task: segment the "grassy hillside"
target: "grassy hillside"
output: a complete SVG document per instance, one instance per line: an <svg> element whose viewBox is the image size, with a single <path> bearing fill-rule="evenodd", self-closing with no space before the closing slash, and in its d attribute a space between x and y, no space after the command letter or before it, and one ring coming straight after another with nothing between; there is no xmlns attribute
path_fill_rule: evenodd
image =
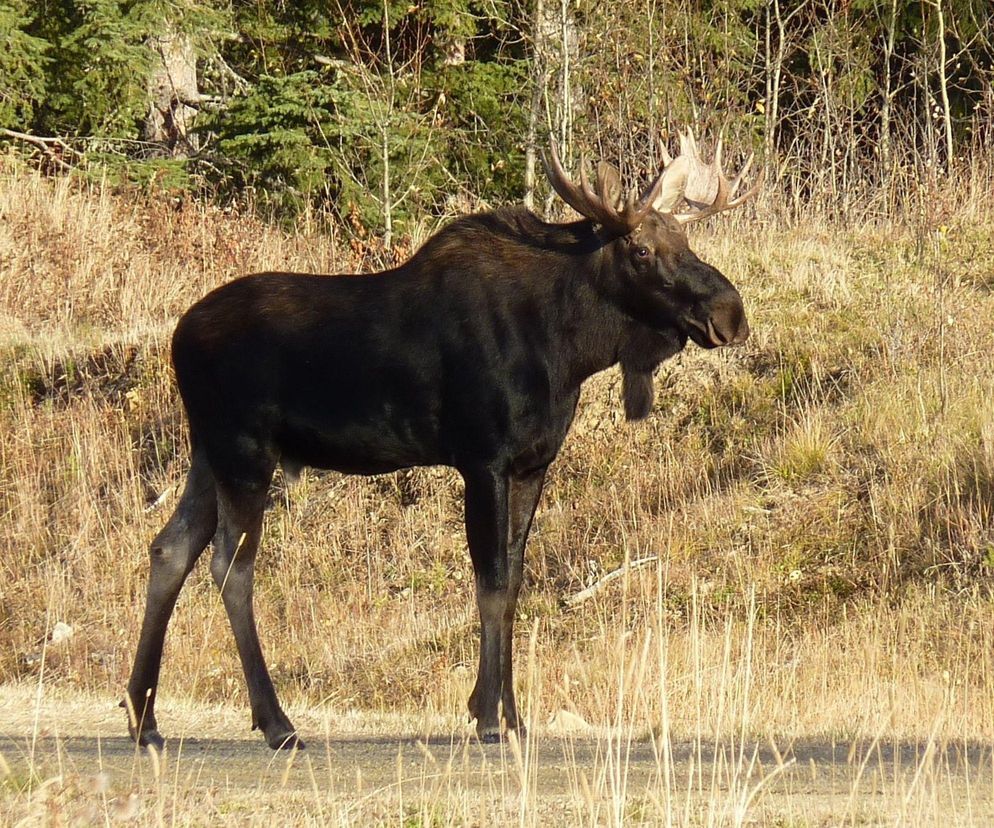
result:
<svg viewBox="0 0 994 828"><path fill-rule="evenodd" d="M691 245L741 288L755 333L744 348L708 354L692 347L659 370L654 414L642 424L623 423L618 376L610 371L589 383L572 433L551 475L530 543L518 649L522 695L539 725L563 709L594 725L628 723L636 732L878 735L994 739L994 604L989 587L994 561L994 390L990 321L994 316L994 228L985 212L990 180L974 177L909 203L905 219L883 222L791 218L770 191L752 216L716 220L692 231ZM119 695L126 681L144 600L147 544L169 515L188 465L185 431L168 361L167 339L180 312L208 289L245 272L270 268L338 272L375 267L364 246L303 226L292 236L203 206L159 203L49 180L7 165L0 172L0 683L36 682ZM476 631L471 569L462 534L460 480L446 470L419 470L369 479L309 472L293 488L276 479L258 566L257 616L275 681L288 702L336 711L386 709L462 717L475 673ZM203 560L184 591L167 643L161 696L235 702L248 714L246 693L223 611ZM71 639L44 647L57 621L73 626ZM602 580L631 561L624 577Z"/></svg>

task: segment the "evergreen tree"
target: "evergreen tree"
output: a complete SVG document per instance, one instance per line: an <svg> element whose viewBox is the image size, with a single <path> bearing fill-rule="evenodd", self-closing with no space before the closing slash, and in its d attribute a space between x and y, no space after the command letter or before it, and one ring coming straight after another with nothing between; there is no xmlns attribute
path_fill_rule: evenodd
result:
<svg viewBox="0 0 994 828"><path fill-rule="evenodd" d="M28 12L29 0L7 0L0 4L0 106L0 127L19 130L30 128L35 109L45 99L48 42L29 33L34 17Z"/></svg>
<svg viewBox="0 0 994 828"><path fill-rule="evenodd" d="M770 169L790 174L802 194L829 181L843 193L849 180L885 179L892 165L922 161L947 169L967 146L984 144L994 128L994 8L988 0L699 0L684 2L559 3L513 0L106 0L0 0L0 127L39 135L92 139L73 144L91 167L111 163L133 180L168 178L170 186L193 187L206 183L226 198L244 198L268 211L288 215L308 204L322 203L389 234L411 216L450 211L453 194L496 202L521 198L526 144L530 129L539 145L550 129L641 173L658 163L656 136L681 124L731 132L737 145L764 149Z"/></svg>

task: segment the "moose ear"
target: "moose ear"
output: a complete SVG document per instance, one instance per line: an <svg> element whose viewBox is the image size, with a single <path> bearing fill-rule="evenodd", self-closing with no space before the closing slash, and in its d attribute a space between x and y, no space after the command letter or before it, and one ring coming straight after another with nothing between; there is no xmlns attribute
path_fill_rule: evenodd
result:
<svg viewBox="0 0 994 828"><path fill-rule="evenodd" d="M622 196L620 174L616 167L605 161L600 161L597 170L597 195L607 204L616 210L621 207Z"/></svg>
<svg viewBox="0 0 994 828"><path fill-rule="evenodd" d="M627 368L622 364L622 394L626 419L631 422L646 418L651 411L654 401L654 393L653 376L651 372L645 372Z"/></svg>

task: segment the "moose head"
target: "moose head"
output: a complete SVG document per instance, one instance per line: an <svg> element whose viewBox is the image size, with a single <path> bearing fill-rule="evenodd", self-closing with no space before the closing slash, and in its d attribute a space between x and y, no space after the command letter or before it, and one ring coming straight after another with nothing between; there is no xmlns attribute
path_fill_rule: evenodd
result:
<svg viewBox="0 0 994 828"><path fill-rule="evenodd" d="M764 179L761 173L749 188L739 193L753 160L752 154L731 181L722 170L723 141L719 139L711 163L704 162L691 129L679 134L680 152L674 159L662 143L664 167L637 197L634 190L625 198L618 169L604 160L598 165L594 187L588 180L585 163L581 160L578 185L564 170L554 141L548 159L543 156L546 173L553 188L568 205L593 222L603 242L604 263L599 280L600 289L619 308L646 327L636 329L620 355L623 372L625 409L630 420L646 416L652 406L652 372L659 362L682 349L688 338L704 349L741 344L749 337L749 328L741 297L731 282L714 267L702 261L690 250L685 225L738 207L760 191Z"/></svg>

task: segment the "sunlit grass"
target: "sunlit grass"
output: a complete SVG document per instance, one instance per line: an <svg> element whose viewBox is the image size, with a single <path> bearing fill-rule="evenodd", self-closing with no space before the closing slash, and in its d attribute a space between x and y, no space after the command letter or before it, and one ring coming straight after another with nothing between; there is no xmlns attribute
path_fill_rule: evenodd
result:
<svg viewBox="0 0 994 828"><path fill-rule="evenodd" d="M375 714L330 703L290 707L310 746L303 754L273 755L260 741L236 732L246 716L240 708L164 699L173 732L162 757L136 748L117 732L117 710L107 696L7 685L0 711L0 819L57 822L131 821L137 824L280 822L346 825L442 825L507 824L728 826L762 824L820 824L983 825L994 816L992 735L968 737L978 718L992 719L992 697L975 689L974 673L991 679L991 633L975 646L950 645L931 650L935 636L958 637L979 619L982 603L968 595L959 607L934 594L914 593L899 610L883 603L858 605L833 624L818 620L799 632L794 625L762 619L752 597L745 618L711 621L695 589L687 623L675 623L667 606L664 564L623 583L623 628L603 627L603 649L582 655L575 644L565 657L543 645L543 624L533 624L521 643L521 699L529 730L524 741L482 748L459 714L420 711ZM846 716L849 727L825 732L823 726L835 716Z"/></svg>
<svg viewBox="0 0 994 828"><path fill-rule="evenodd" d="M738 219L693 230L692 245L742 289L754 334L745 346L714 354L690 348L659 371L654 415L640 424L623 423L617 373L608 372L585 387L577 421L553 470L536 519L518 623L518 678L537 742L569 721L603 745L596 769L575 765L556 820L570 824L738 824L779 814L782 824L894 821L935 825L944 812L967 825L969 808L989 801L990 778L963 795L954 773L927 762L915 778L885 768L848 782L826 818L804 797L799 768L752 764L751 749L773 738L784 757L791 740L901 740L941 746L994 741L994 638L989 580L994 562L994 366L988 358L994 296L977 260L994 247L991 225L976 210L939 235L925 226L834 227L821 220L759 226ZM73 693L107 706L126 683L144 599L147 544L173 508L187 468L186 436L166 352L177 314L207 290L241 273L269 268L348 272L355 264L309 227L292 236L205 208L146 205L4 167L0 176L0 649L0 696L43 689L45 716L68 734ZM320 753L327 717L333 740L346 720L390 734L464 736L466 703L476 669L476 618L462 524L461 481L451 470L421 470L369 480L308 472L297 485L275 481L259 560L256 601L261 637L279 690ZM202 564L190 578L170 629L162 680L160 723L165 734L217 733L204 718L219 715L227 734L250 735L244 681L214 585ZM37 758L9 757L1 802L12 820L45 813L109 820L137 794L143 821L238 820L254 813L251 800L219 797L171 780L166 811L154 777L98 794L89 789L90 769L60 768L50 740ZM393 786L349 799L342 790L265 788L266 803L285 796L300 819L335 823L484 824L487 800L436 756L441 765L416 778L402 802ZM549 820L526 746L489 771L512 823ZM625 787L623 754L628 741L659 744L652 785ZM707 742L709 767L667 766L667 750ZM107 723L78 716L78 732L124 733L124 713L111 706ZM50 643L57 622L72 626L71 637ZM787 785L764 812L774 786Z"/></svg>

